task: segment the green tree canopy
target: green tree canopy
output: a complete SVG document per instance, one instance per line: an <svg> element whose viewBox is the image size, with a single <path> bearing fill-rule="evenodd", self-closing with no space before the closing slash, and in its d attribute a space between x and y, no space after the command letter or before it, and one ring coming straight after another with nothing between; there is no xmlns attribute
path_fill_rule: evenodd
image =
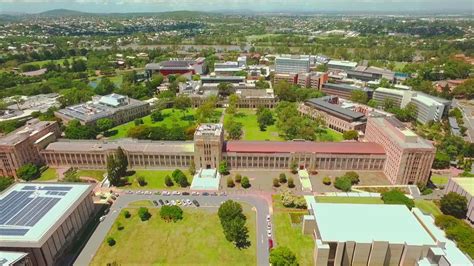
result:
<svg viewBox="0 0 474 266"><path fill-rule="evenodd" d="M279 246L275 248L270 252L270 261L271 265L276 266L297 266L298 264L296 257L296 255L288 248L284 246Z"/></svg>
<svg viewBox="0 0 474 266"><path fill-rule="evenodd" d="M30 181L38 178L41 174L38 166L34 164L30 163L27 163L23 165L17 170L17 173L18 177L26 181Z"/></svg>
<svg viewBox="0 0 474 266"><path fill-rule="evenodd" d="M464 219L466 217L467 209L468 211L467 202L468 202L466 197L454 192L449 192L441 198L440 203L440 208L441 210L444 214L453 216L460 219Z"/></svg>

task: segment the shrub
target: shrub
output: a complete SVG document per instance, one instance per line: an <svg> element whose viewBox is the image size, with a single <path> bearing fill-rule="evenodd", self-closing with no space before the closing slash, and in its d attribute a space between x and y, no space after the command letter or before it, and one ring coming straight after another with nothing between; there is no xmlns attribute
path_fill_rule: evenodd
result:
<svg viewBox="0 0 474 266"><path fill-rule="evenodd" d="M291 173L295 174L298 173L298 168L297 170L298 166L298 163L297 165L296 161L293 160L290 165L290 169Z"/></svg>
<svg viewBox="0 0 474 266"><path fill-rule="evenodd" d="M186 176L180 169L173 170L172 177L175 183L179 184L182 187L186 187L190 184L189 183Z"/></svg>
<svg viewBox="0 0 474 266"><path fill-rule="evenodd" d="M425 188L424 191L423 189L421 194L423 195L427 195L432 194L433 190L429 188Z"/></svg>
<svg viewBox="0 0 474 266"><path fill-rule="evenodd" d="M279 182L281 183L285 183L287 182L287 178L285 174L284 173L280 173L279 178Z"/></svg>
<svg viewBox="0 0 474 266"><path fill-rule="evenodd" d="M299 208L303 209L307 207L306 202L306 201L303 196L298 196L296 195L292 192L288 190L287 190L283 192L281 196L282 203L285 207L292 208Z"/></svg>
<svg viewBox="0 0 474 266"><path fill-rule="evenodd" d="M250 188L251 186L249 179L247 176L244 176L241 181L241 186L244 188Z"/></svg>
<svg viewBox="0 0 474 266"><path fill-rule="evenodd" d="M9 177L4 177L0 176L0 192L4 190L10 186L10 185L14 183L14 179Z"/></svg>
<svg viewBox="0 0 474 266"><path fill-rule="evenodd" d="M344 176L348 177L351 181L352 185L360 183L359 182L359 174L357 174L357 173L353 171L348 171L350 172L346 172Z"/></svg>
<svg viewBox="0 0 474 266"><path fill-rule="evenodd" d="M347 192L351 190L352 184L351 179L345 176L341 176L343 177L336 177L334 184L334 187L345 192Z"/></svg>
<svg viewBox="0 0 474 266"><path fill-rule="evenodd" d="M127 219L131 217L131 215L129 211L127 209L124 213L124 217Z"/></svg>
<svg viewBox="0 0 474 266"><path fill-rule="evenodd" d="M119 221L117 224L117 230L119 230L120 231L124 229L124 227Z"/></svg>
<svg viewBox="0 0 474 266"><path fill-rule="evenodd" d="M142 186L146 186L147 184L147 183L144 177L142 176L138 176L136 179L139 185Z"/></svg>
<svg viewBox="0 0 474 266"><path fill-rule="evenodd" d="M331 178L329 177L324 177L322 182L323 182L324 185L331 185Z"/></svg>
<svg viewBox="0 0 474 266"><path fill-rule="evenodd" d="M287 183L289 188L294 188L295 186L294 181L295 180L291 177L288 178L288 183Z"/></svg>
<svg viewBox="0 0 474 266"><path fill-rule="evenodd" d="M111 237L108 237L107 240L108 245L110 246L114 246L116 243L115 239Z"/></svg>
<svg viewBox="0 0 474 266"><path fill-rule="evenodd" d="M230 177L228 177L227 180L227 187L231 188L235 187L235 184L232 178Z"/></svg>
<svg viewBox="0 0 474 266"><path fill-rule="evenodd" d="M403 204L407 206L410 210L415 206L414 201L406 196L403 192L397 189L392 189L392 190L382 193L382 199L384 202L384 204Z"/></svg>
<svg viewBox="0 0 474 266"><path fill-rule="evenodd" d="M168 187L170 187L174 185L174 184L170 176L168 174L165 178L165 185Z"/></svg>
<svg viewBox="0 0 474 266"><path fill-rule="evenodd" d="M469 256L474 257L474 241L471 240L474 239L474 228L470 227L467 223L452 216L448 215L438 215L435 219L435 224L439 227L445 231L447 237L452 240L456 241L457 246L462 251L468 254Z"/></svg>
<svg viewBox="0 0 474 266"><path fill-rule="evenodd" d="M153 122L157 122L165 120L164 119L164 117L160 110L154 110L151 114L151 119Z"/></svg>
<svg viewBox="0 0 474 266"><path fill-rule="evenodd" d="M440 201L440 208L441 210L444 214L453 216L457 218L461 219L465 218L467 211L467 198L454 192L450 192L442 197Z"/></svg>
<svg viewBox="0 0 474 266"><path fill-rule="evenodd" d="M241 183L242 177L240 174L236 174L235 177L235 182L237 183Z"/></svg>
<svg viewBox="0 0 474 266"><path fill-rule="evenodd" d="M178 206L162 206L160 210L160 217L166 221L168 222L172 221L175 222L182 219L183 217L183 213L182 209Z"/></svg>
<svg viewBox="0 0 474 266"><path fill-rule="evenodd" d="M279 246L270 251L270 256L269 261L270 259L270 264L274 266L293 266L298 265L297 259L295 254L288 248L284 246Z"/></svg>
<svg viewBox="0 0 474 266"><path fill-rule="evenodd" d="M140 207L138 211L138 216L140 217L141 221L146 221L150 219L151 218L151 214L149 213L148 209L144 207Z"/></svg>
<svg viewBox="0 0 474 266"><path fill-rule="evenodd" d="M280 183L278 178L274 178L273 181L273 187L280 187Z"/></svg>
<svg viewBox="0 0 474 266"><path fill-rule="evenodd" d="M140 124L144 124L143 120L140 118L136 118L134 121L134 125L137 126L142 125Z"/></svg>
<svg viewBox="0 0 474 266"><path fill-rule="evenodd" d="M23 165L17 170L17 173L18 177L26 181L30 181L39 178L41 174L37 165L31 163L27 163Z"/></svg>

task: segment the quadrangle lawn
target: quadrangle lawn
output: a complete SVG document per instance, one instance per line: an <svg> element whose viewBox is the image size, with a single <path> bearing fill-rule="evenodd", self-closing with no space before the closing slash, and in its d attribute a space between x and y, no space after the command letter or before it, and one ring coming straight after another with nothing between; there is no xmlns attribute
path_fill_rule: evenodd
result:
<svg viewBox="0 0 474 266"><path fill-rule="evenodd" d="M56 169L52 168L49 168L43 172L42 173L40 177L34 181L49 181L54 180L58 178L58 175Z"/></svg>
<svg viewBox="0 0 474 266"><path fill-rule="evenodd" d="M78 174L79 177L90 177L95 179L100 182L101 181L102 181L104 177L103 176L105 172L104 170L78 170L77 174Z"/></svg>
<svg viewBox="0 0 474 266"><path fill-rule="evenodd" d="M171 178L171 175L174 170L136 170L134 175L128 177L128 181L132 184L120 188L127 189L155 189L180 188L176 184L170 188L165 185L165 178L168 174ZM143 176L148 184L144 186L140 186L136 180L136 178L140 176ZM182 170L187 177L189 183L191 184L193 178L187 170Z"/></svg>
<svg viewBox="0 0 474 266"><path fill-rule="evenodd" d="M437 216L442 214L441 211L436 204L432 201L420 199L416 199L415 202L415 207L418 208L425 213L428 213L434 216Z"/></svg>
<svg viewBox="0 0 474 266"><path fill-rule="evenodd" d="M116 246L110 247L104 240L90 265L104 265L115 262L119 265L235 265L256 265L256 221L255 212L251 211L251 207L243 204L249 230L251 245L248 249L239 250L225 239L216 210L212 209L183 208L184 214L183 220L173 223L167 223L159 217L159 208L149 208L152 217L148 221L142 222L137 215L137 209L127 209L132 215L130 219L125 219L122 212L107 236L113 237L116 241ZM118 231L116 223L121 223L124 227L123 231Z"/></svg>
<svg viewBox="0 0 474 266"><path fill-rule="evenodd" d="M436 185L446 185L448 183L449 179L449 178L445 176L434 175L432 176L431 176L430 180Z"/></svg>

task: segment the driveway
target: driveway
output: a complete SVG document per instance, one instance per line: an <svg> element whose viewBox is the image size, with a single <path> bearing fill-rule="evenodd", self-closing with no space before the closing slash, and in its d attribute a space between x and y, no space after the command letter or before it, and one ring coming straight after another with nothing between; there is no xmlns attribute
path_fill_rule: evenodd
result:
<svg viewBox="0 0 474 266"><path fill-rule="evenodd" d="M129 203L142 200L161 200L192 199L197 199L202 207L219 207L221 203L229 199L246 203L253 206L256 210L257 226L257 238L256 242L257 252L257 265L269 265L269 257L266 216L269 214L269 206L267 201L263 198L252 195L238 195L216 196L172 196L150 195L124 194L122 193L111 207L109 212L106 216L105 220L100 223L75 261L74 265L82 266L89 265L113 224L123 208L127 207Z"/></svg>

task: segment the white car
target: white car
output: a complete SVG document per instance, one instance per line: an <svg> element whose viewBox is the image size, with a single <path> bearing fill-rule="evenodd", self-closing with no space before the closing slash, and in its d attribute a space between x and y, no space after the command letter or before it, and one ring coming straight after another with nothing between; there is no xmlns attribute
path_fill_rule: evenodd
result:
<svg viewBox="0 0 474 266"><path fill-rule="evenodd" d="M271 230L269 231L267 231L267 235L270 239L272 236Z"/></svg>
<svg viewBox="0 0 474 266"><path fill-rule="evenodd" d="M267 215L266 220L267 218L267 222L270 222L271 218L270 215Z"/></svg>
<svg viewBox="0 0 474 266"><path fill-rule="evenodd" d="M173 199L172 201L171 199L170 204L174 206L175 204L176 206L176 203Z"/></svg>
<svg viewBox="0 0 474 266"><path fill-rule="evenodd" d="M172 194L173 195L181 195L181 192L177 191L173 191Z"/></svg>
<svg viewBox="0 0 474 266"><path fill-rule="evenodd" d="M105 214L103 217L102 215L99 219L100 222L104 221L106 217Z"/></svg>
<svg viewBox="0 0 474 266"><path fill-rule="evenodd" d="M161 195L166 196L170 195L168 191L163 191L161 194Z"/></svg>
<svg viewBox="0 0 474 266"><path fill-rule="evenodd" d="M192 201L190 199L186 199L186 204L188 205L192 205Z"/></svg>
<svg viewBox="0 0 474 266"><path fill-rule="evenodd" d="M199 192L195 191L190 194L194 196L198 196L201 194Z"/></svg>

